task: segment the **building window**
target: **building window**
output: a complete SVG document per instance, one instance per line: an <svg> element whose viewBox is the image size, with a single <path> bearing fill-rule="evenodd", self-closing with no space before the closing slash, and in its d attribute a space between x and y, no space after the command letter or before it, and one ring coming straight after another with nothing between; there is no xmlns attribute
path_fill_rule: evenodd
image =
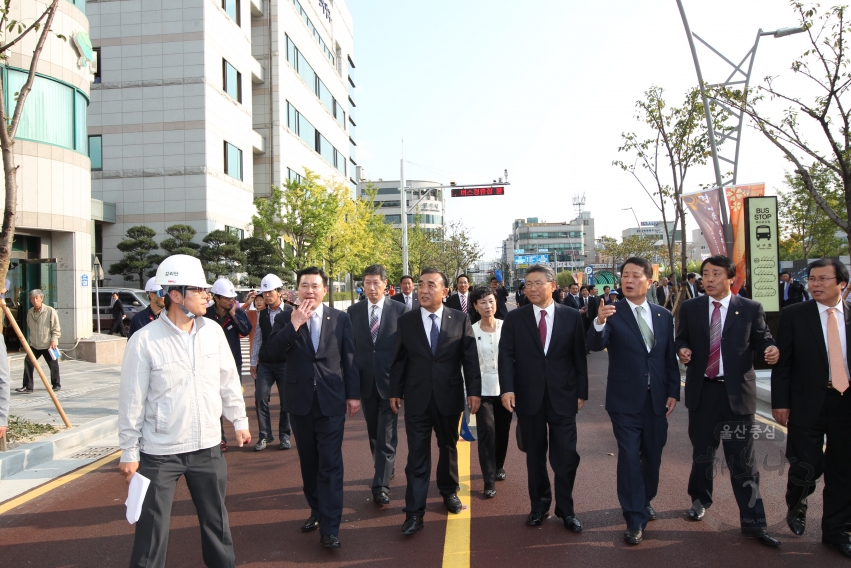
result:
<svg viewBox="0 0 851 568"><path fill-rule="evenodd" d="M300 183L303 181L303 177L299 174L289 168L287 168L288 178L289 181L295 181L296 183Z"/></svg>
<svg viewBox="0 0 851 568"><path fill-rule="evenodd" d="M242 241L244 238L244 229L236 228L238 227L225 226L225 231L230 234L235 236Z"/></svg>
<svg viewBox="0 0 851 568"><path fill-rule="evenodd" d="M102 137L98 135L99 136L88 136L88 153L91 163L91 171L100 171L103 169L102 156Z"/></svg>
<svg viewBox="0 0 851 568"><path fill-rule="evenodd" d="M230 63L223 59L223 83L224 91L232 98L242 104L242 84L241 75Z"/></svg>
<svg viewBox="0 0 851 568"><path fill-rule="evenodd" d="M238 148L227 142L224 142L224 155L225 173L230 176L241 181L243 180L242 157L242 151Z"/></svg>
<svg viewBox="0 0 851 568"><path fill-rule="evenodd" d="M222 6L230 18L239 26L241 25L240 14L240 0L222 0Z"/></svg>
<svg viewBox="0 0 851 568"><path fill-rule="evenodd" d="M94 83L101 83L101 48L97 47L98 48L93 48L94 55L93 62L95 68L94 77Z"/></svg>
<svg viewBox="0 0 851 568"><path fill-rule="evenodd" d="M290 38L286 35L286 48L287 60L290 65L302 79L308 87L319 99L328 112L334 116L340 126L345 132L345 113L341 106L332 95L325 84L319 77L303 55L294 44Z"/></svg>
<svg viewBox="0 0 851 568"><path fill-rule="evenodd" d="M296 11L301 17L313 37L320 46L323 52L333 67L335 64L335 56L321 37L318 31L309 18L306 12L303 8L298 0L291 0Z"/></svg>
<svg viewBox="0 0 851 568"><path fill-rule="evenodd" d="M346 157L340 152L308 121L287 101L287 126L290 130L301 138L306 144L312 148L341 173L345 176L347 170Z"/></svg>

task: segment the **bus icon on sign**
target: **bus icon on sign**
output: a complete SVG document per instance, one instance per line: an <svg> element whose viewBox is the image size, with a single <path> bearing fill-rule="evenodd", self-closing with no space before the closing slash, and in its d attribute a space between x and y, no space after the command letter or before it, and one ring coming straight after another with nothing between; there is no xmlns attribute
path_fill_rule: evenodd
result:
<svg viewBox="0 0 851 568"><path fill-rule="evenodd" d="M763 240L771 240L771 230L770 226L766 225L760 225L756 227L756 241Z"/></svg>

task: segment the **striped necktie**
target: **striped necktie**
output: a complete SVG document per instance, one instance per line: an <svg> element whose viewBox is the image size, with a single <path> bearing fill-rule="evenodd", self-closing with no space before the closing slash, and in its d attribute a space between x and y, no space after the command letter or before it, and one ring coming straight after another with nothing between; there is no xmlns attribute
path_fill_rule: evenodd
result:
<svg viewBox="0 0 851 568"><path fill-rule="evenodd" d="M379 328L379 319L377 313L377 305L372 305L372 311L370 317L370 331L372 339L373 344L375 344L377 340Z"/></svg>

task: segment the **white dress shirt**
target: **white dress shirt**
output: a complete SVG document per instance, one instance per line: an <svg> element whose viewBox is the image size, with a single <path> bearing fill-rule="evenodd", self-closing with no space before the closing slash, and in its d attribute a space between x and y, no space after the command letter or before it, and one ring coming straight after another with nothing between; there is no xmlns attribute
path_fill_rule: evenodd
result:
<svg viewBox="0 0 851 568"><path fill-rule="evenodd" d="M639 316L636 308L641 307L643 308L641 316L652 331L654 329L652 315L649 302L646 301L641 304L636 304L626 298L626 300L637 323ZM606 324L598 324L595 317L594 323L595 331L600 332L604 330ZM652 349L648 346L648 352Z"/></svg>
<svg viewBox="0 0 851 568"><path fill-rule="evenodd" d="M550 305L543 309L547 312L545 319L547 327L546 330L546 339L544 347L544 353L547 354L550 343L552 333L554 317L555 307L554 308L555 303L551 301ZM542 309L536 305L533 304L533 309L535 317L535 322L537 328L540 324L541 314Z"/></svg>
<svg viewBox="0 0 851 568"><path fill-rule="evenodd" d="M837 325L839 332L839 336L841 344L843 358L849 378L851 378L849 371L847 356L847 342L845 326L844 303L840 298L839 303L835 306L836 310ZM818 308L826 349L829 358L828 339L828 329L827 327L829 314L826 312L831 307L818 303Z"/></svg>
<svg viewBox="0 0 851 568"><path fill-rule="evenodd" d="M459 303L461 303L462 308L464 307L464 303L465 303L466 303L468 312L470 311L469 300L469 292L462 294L459 291L455 294L459 296ZM461 296L465 297L464 298L464 302L463 304L461 301Z"/></svg>
<svg viewBox="0 0 851 568"><path fill-rule="evenodd" d="M715 308L714 304L712 303L717 301L721 303L720 312L722 334L724 328L732 294L728 293L726 297L720 300L716 300L710 296L709 299L709 315L710 335L711 333L711 322L712 314ZM722 351L719 360L719 364L718 377L724 377L723 350Z"/></svg>
<svg viewBox="0 0 851 568"><path fill-rule="evenodd" d="M498 347L501 335L502 320L496 319L496 330L493 332L486 332L482 330L480 321L472 326L474 334L477 339L476 343L478 350L478 355L482 381L481 396L499 396L500 390L498 371Z"/></svg>
<svg viewBox="0 0 851 568"><path fill-rule="evenodd" d="M426 336L429 342L430 347L431 345L431 337L432 319L430 318L431 312L422 307L421 308L421 314ZM440 331L444 306L441 304L439 308L433 313L437 316L436 325Z"/></svg>
<svg viewBox="0 0 851 568"><path fill-rule="evenodd" d="M383 295L374 305L368 298L368 316L370 319L372 314L373 306L375 306L375 311L377 316L380 322L382 311L384 306L385 298Z"/></svg>

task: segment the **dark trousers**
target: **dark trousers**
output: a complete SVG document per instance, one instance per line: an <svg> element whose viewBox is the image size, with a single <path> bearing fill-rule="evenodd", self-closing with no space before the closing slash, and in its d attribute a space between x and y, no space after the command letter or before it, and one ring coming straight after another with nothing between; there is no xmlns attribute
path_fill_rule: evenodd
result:
<svg viewBox="0 0 851 568"><path fill-rule="evenodd" d="M311 516L320 518L320 535L338 535L343 509L343 482L344 472L342 448L345 420L345 414L336 416L324 416L320 409L315 391L310 413L304 416L292 415L292 421L300 463L304 494L311 509Z"/></svg>
<svg viewBox="0 0 851 568"><path fill-rule="evenodd" d="M286 362L271 363L259 362L257 368L257 375L255 387L255 402L260 433L259 436L269 441L273 440L270 412L271 389L273 385L277 385L280 405L279 430L279 436L281 440L288 440L291 434L290 417L284 410L284 391Z"/></svg>
<svg viewBox="0 0 851 568"><path fill-rule="evenodd" d="M461 414L449 416L441 415L437 408L433 394L426 412L422 414L405 414L406 433L408 446L408 458L405 470L407 481L405 514L409 515L424 516L431 471L431 434L433 430L436 435L439 453L436 475L438 488L441 495L446 496L456 494L458 485L458 465L456 444L458 439Z"/></svg>
<svg viewBox="0 0 851 568"><path fill-rule="evenodd" d="M53 359L49 353L48 349L36 349L31 347L34 356L37 361L42 356L47 363L50 371L51 383L53 387L61 387L60 380L59 362ZM34 380L34 366L29 357L26 357L23 378L23 387L29 390L33 390Z"/></svg>
<svg viewBox="0 0 851 568"><path fill-rule="evenodd" d="M689 410L688 434L693 447L693 461L688 484L688 494L693 502L698 501L708 509L712 503L713 481L716 471L716 451L721 443L724 427L728 426L731 433L738 428L745 427L745 435L740 439L734 434L723 440L723 453L730 476L733 492L738 504L742 529L766 527L766 522L763 502L759 494L759 473L756 467L751 431L755 415L738 415L733 413L724 384L705 380L698 409Z"/></svg>
<svg viewBox="0 0 851 568"><path fill-rule="evenodd" d="M113 333L117 333L123 337L127 336L124 325L123 319L113 319L112 326L110 332Z"/></svg>
<svg viewBox="0 0 851 568"><path fill-rule="evenodd" d="M394 471L398 435L397 431L398 423L398 415L393 412L388 399L381 398L377 388L373 387L373 391L370 396L362 398L362 407L367 426L371 454L373 456L375 472L372 485L372 491L373 495L383 491L389 493L389 488L391 477Z"/></svg>
<svg viewBox="0 0 851 568"><path fill-rule="evenodd" d="M637 414L609 413L618 447L617 478L617 493L628 529L644 529L649 519L646 509L657 494L662 453L667 439L668 420L664 415L659 416L654 413L650 392L648 390L643 411Z"/></svg>
<svg viewBox="0 0 851 568"><path fill-rule="evenodd" d="M820 415L814 427L805 427L790 423L788 428L786 456L790 463L786 494L786 502L791 516L800 511L805 514L807 510L807 497L814 492L818 478L824 474L822 534L824 540L835 543L848 543L848 536L843 536L845 524L851 522L851 405L848 398L833 390L828 390ZM825 435L828 445L823 449Z"/></svg>
<svg viewBox="0 0 851 568"><path fill-rule="evenodd" d="M518 424L526 453L528 477L528 488L531 504L531 512L548 513L552 502L552 494L547 467L547 455L549 449L549 460L555 476L556 513L563 516L575 515L572 493L580 457L576 450L577 438L576 417L559 415L555 411L546 389L542 407L535 415L518 414Z"/></svg>
<svg viewBox="0 0 851 568"><path fill-rule="evenodd" d="M165 568L173 499L177 481L184 474L198 517L201 530L202 554L204 562L209 567L235 567L235 558L225 502L227 479L227 466L219 445L210 448L187 453L160 456L142 453L138 472L149 479L150 483L143 504L140 518L136 525L134 542L130 563L130 567Z"/></svg>
<svg viewBox="0 0 851 568"><path fill-rule="evenodd" d="M476 420L479 461L484 482L484 490L495 489L496 471L503 468L507 452L512 414L503 407L500 397L496 396L481 397L481 406L476 416Z"/></svg>

